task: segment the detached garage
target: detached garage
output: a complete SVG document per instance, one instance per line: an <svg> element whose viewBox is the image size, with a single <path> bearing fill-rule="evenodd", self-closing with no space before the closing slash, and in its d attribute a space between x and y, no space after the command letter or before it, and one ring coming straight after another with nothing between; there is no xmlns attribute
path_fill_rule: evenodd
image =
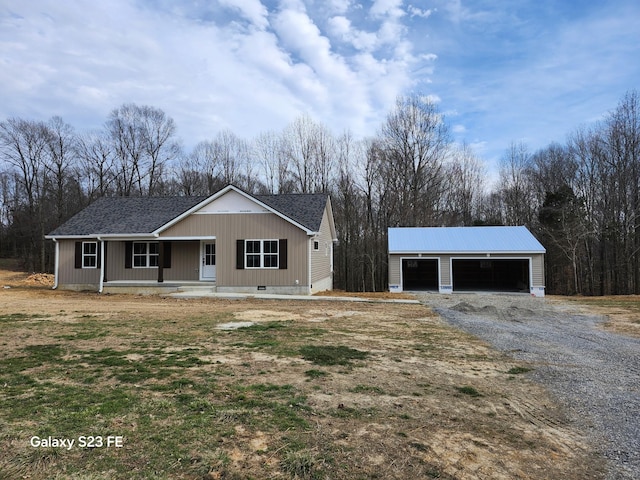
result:
<svg viewBox="0 0 640 480"><path fill-rule="evenodd" d="M544 297L544 248L526 227L487 226L483 227L409 227L388 229L389 259L389 287L391 292L401 292L405 290L429 290L444 293L471 291L514 292L529 293L536 296Z"/></svg>

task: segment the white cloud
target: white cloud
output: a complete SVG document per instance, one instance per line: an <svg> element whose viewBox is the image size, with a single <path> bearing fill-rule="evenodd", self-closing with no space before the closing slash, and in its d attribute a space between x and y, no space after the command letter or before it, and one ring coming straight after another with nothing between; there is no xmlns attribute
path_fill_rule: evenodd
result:
<svg viewBox="0 0 640 480"><path fill-rule="evenodd" d="M442 102L442 99L437 95L433 94L430 94L423 97L422 96L422 100L426 103L438 104Z"/></svg>
<svg viewBox="0 0 640 480"><path fill-rule="evenodd" d="M247 19L260 29L265 29L268 25L268 9L258 0L218 0L222 5L236 9Z"/></svg>
<svg viewBox="0 0 640 480"><path fill-rule="evenodd" d="M358 50L367 51L371 51L376 48L378 42L376 33L359 30L353 27L349 19L343 16L336 16L329 19L329 25L330 31L344 42L348 43Z"/></svg>
<svg viewBox="0 0 640 480"><path fill-rule="evenodd" d="M349 9L351 5L351 0L328 0L328 4L332 13L340 15L341 14L345 14Z"/></svg>
<svg viewBox="0 0 640 480"><path fill-rule="evenodd" d="M410 5L409 4L408 11L412 17L416 16L424 18L428 18L432 15L433 11L432 9L424 10L414 6L415 5Z"/></svg>
<svg viewBox="0 0 640 480"><path fill-rule="evenodd" d="M390 17L391 18L399 18L405 15L405 11L401 8L403 1L401 0L375 0L370 10L370 13L373 17L378 18Z"/></svg>
<svg viewBox="0 0 640 480"><path fill-rule="evenodd" d="M0 10L0 90L4 96L0 108L0 119L12 116L45 119L57 114L80 130L100 128L111 110L126 102L156 106L174 118L187 148L227 127L245 138L284 126L304 112L338 132L350 127L356 135L372 135L398 94L411 86L410 70L417 60L403 29L400 2L377 2L380 15L373 30L367 30L362 18L366 12L348 0L333 0L333 17L319 17L318 10L308 12L300 0L283 0L277 10L270 10L259 0L218 0L226 9L210 8L208 4L114 0L107 2L82 1L79 5L53 0L26 2L11 1L10 9ZM247 21L228 21L229 12ZM341 41L354 48L337 48Z"/></svg>

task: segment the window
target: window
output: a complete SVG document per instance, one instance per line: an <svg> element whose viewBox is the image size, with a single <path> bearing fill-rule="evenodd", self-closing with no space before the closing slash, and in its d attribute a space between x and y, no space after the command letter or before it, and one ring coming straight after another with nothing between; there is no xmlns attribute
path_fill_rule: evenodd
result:
<svg viewBox="0 0 640 480"><path fill-rule="evenodd" d="M98 262L98 253L97 242L82 242L82 268L97 268Z"/></svg>
<svg viewBox="0 0 640 480"><path fill-rule="evenodd" d="M134 268L143 268L158 267L159 263L159 243L143 242L133 243L133 260L132 264Z"/></svg>
<svg viewBox="0 0 640 480"><path fill-rule="evenodd" d="M319 240L318 242L317 240L313 242L313 249L316 251L320 250L319 249Z"/></svg>
<svg viewBox="0 0 640 480"><path fill-rule="evenodd" d="M264 268L278 268L278 241L276 240L263 241L264 250L263 263Z"/></svg>
<svg viewBox="0 0 640 480"><path fill-rule="evenodd" d="M279 243L278 240L245 240L245 268L249 269L254 268L279 268L278 259L279 259L278 250Z"/></svg>

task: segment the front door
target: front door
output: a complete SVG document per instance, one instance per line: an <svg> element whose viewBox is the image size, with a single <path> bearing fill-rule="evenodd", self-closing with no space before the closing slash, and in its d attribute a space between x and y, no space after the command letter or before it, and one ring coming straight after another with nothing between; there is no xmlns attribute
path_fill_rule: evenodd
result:
<svg viewBox="0 0 640 480"><path fill-rule="evenodd" d="M201 259L201 280L206 281L216 281L216 244L213 242L202 242Z"/></svg>

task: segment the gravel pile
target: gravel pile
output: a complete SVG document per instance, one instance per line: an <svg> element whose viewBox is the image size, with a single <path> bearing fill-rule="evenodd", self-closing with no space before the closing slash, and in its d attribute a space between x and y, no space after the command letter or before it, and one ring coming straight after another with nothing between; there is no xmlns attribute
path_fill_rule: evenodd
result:
<svg viewBox="0 0 640 480"><path fill-rule="evenodd" d="M640 479L640 340L603 331L597 328L598 323L605 321L604 317L578 314L567 305L551 304L542 299L522 295L494 294L458 294L452 295L418 294L419 299L434 309L449 323L479 337L516 359L532 363L534 370L528 375L535 381L545 385L566 409L571 421L587 434L601 454L609 460L607 480Z"/></svg>

